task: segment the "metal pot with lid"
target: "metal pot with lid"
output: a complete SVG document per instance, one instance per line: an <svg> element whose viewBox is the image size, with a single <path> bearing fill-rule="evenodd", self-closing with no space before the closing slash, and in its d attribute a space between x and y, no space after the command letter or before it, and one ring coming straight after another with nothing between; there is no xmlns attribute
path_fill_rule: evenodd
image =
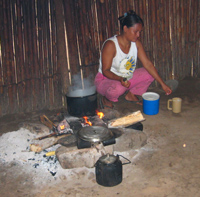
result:
<svg viewBox="0 0 200 197"><path fill-rule="evenodd" d="M78 137L82 139L83 140L93 142L100 142L108 139L112 137L112 133L111 132L108 128L101 126L85 126L87 127L83 127L78 133Z"/></svg>
<svg viewBox="0 0 200 197"><path fill-rule="evenodd" d="M115 143L115 139L112 132L107 128L102 126L86 126L88 127L83 127L77 134L77 145L79 149L82 148L90 148L92 145L93 144L102 142L104 146L107 145L113 144Z"/></svg>
<svg viewBox="0 0 200 197"><path fill-rule="evenodd" d="M108 187L117 185L121 183L122 181L122 165L128 164L132 162L131 161L121 155L117 155L118 156L108 154L99 158L95 165L96 179L97 183L101 185L106 186ZM120 156L127 160L128 162L122 164L121 159L120 161L119 156Z"/></svg>

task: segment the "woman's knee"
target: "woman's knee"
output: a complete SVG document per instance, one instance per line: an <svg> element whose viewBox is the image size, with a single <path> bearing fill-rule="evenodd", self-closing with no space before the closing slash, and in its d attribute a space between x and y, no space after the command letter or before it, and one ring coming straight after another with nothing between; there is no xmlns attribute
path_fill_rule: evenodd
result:
<svg viewBox="0 0 200 197"><path fill-rule="evenodd" d="M121 84L120 86L115 84L113 87L113 85L109 87L106 91L106 96L105 94L106 98L107 98L112 101L115 102L117 102L120 95L121 96L126 90Z"/></svg>

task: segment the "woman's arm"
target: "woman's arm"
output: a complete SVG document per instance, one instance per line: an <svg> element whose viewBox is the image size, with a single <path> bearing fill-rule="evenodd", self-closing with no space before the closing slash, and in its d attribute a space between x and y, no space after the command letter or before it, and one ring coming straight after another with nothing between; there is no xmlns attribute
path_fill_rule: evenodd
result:
<svg viewBox="0 0 200 197"><path fill-rule="evenodd" d="M144 68L153 76L155 80L159 82L163 89L166 93L168 95L172 93L172 91L164 82L158 73L156 69L153 64L148 58L140 41L138 40L137 39L136 43L138 51L138 57L142 63Z"/></svg>
<svg viewBox="0 0 200 197"><path fill-rule="evenodd" d="M116 54L116 50L115 45L113 41L107 41L104 45L102 51L102 56L101 54L102 60L102 71L103 75L110 79L115 80L117 80L121 82L121 83L124 87L128 87L130 86L130 82L126 81L123 81L123 78L119 76L118 76L112 72L110 71L113 59L114 58Z"/></svg>

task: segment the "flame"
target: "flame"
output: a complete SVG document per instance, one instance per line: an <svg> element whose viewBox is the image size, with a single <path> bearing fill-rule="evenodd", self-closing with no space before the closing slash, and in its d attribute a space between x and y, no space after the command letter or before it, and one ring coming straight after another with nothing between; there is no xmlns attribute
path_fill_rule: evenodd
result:
<svg viewBox="0 0 200 197"><path fill-rule="evenodd" d="M92 124L89 120L88 122L88 117L86 116L82 117L85 119L85 123L91 126L92 126Z"/></svg>
<svg viewBox="0 0 200 197"><path fill-rule="evenodd" d="M104 117L104 113L102 112L96 111L96 112L100 119L102 119Z"/></svg>
<svg viewBox="0 0 200 197"><path fill-rule="evenodd" d="M60 125L60 129L63 130L65 127L65 125Z"/></svg>

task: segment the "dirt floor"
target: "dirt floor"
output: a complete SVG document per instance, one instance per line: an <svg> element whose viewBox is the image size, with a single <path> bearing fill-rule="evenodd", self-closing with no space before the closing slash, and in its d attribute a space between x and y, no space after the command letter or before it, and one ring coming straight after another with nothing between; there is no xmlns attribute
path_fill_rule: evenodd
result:
<svg viewBox="0 0 200 197"><path fill-rule="evenodd" d="M94 169L90 169L84 168L79 170L75 169L65 170L67 172L72 174L70 177L62 176L60 182L55 180L50 183L44 181L43 186L34 184L34 179L33 174L25 171L23 167L13 162L6 164L1 164L0 173L0 196L4 196L8 197L13 196L34 196L39 197L43 196L58 197L72 196L76 197L103 196L110 196L158 197L200 197L200 172L199 168L200 160L200 123L199 119L200 111L200 79L195 79L187 78L179 82L177 90L167 97L162 90L158 88L152 88L148 90L160 93L160 109L157 115L150 116L143 114L146 119L143 123L144 129L144 133L148 136L147 144L140 149L136 155L131 158L131 164L123 166L123 181L119 185L112 187L104 187L96 183ZM27 114L18 114L10 116L6 116L0 119L0 135L7 132L16 131L20 128L20 123L25 121L34 122L38 122L40 114L45 114L50 117L61 110L45 111ZM115 108L124 114L140 110L142 111L142 107L131 103L126 103L123 98L120 98L120 102L115 104ZM180 97L183 99L182 106L182 112L176 115L171 111L167 110L167 100L174 97Z"/></svg>

